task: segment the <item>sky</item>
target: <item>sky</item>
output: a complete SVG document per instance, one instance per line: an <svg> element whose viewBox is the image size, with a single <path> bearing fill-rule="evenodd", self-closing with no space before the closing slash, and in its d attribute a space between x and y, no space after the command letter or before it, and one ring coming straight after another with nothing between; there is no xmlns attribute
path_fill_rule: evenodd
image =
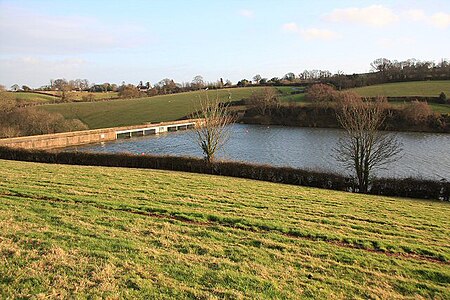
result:
<svg viewBox="0 0 450 300"><path fill-rule="evenodd" d="M215 81L220 78L234 82L244 78L251 80L258 73L263 77L280 77L289 72L298 74L307 69L326 69L332 72L358 73L370 71L370 61L383 57L394 60L416 59L437 61L450 58L450 0L348 1L319 1L261 0L254 1L236 0L204 1L196 0L136 1L92 0L14 1L0 0L0 83L8 87L15 84L37 87L48 84L50 79L61 78L71 79L86 78L92 83L137 83L142 80L154 84L164 78L170 78L178 82L189 82L198 74L208 81Z"/></svg>

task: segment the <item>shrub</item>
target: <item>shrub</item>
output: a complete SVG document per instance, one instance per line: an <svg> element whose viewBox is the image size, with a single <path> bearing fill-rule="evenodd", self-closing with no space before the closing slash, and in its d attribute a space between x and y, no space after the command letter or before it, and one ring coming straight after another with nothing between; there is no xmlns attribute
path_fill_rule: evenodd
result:
<svg viewBox="0 0 450 300"><path fill-rule="evenodd" d="M438 99L438 103L443 104L447 103L447 97L445 93L443 92L441 92Z"/></svg>
<svg viewBox="0 0 450 300"><path fill-rule="evenodd" d="M309 87L307 91L306 98L309 101L316 103L322 103L331 102L335 100L337 95L337 91L332 86L325 84L315 84L310 87Z"/></svg>
<svg viewBox="0 0 450 300"><path fill-rule="evenodd" d="M443 181L424 180L411 178L406 178L404 179L377 179L372 182L371 193L373 194L394 196L409 197L431 199L439 199L449 201L450 183Z"/></svg>
<svg viewBox="0 0 450 300"><path fill-rule="evenodd" d="M279 105L278 92L275 88L269 87L265 87L265 88L257 90L258 91L253 92L249 99L247 101L250 105L258 110L261 115L265 115L269 108L275 106L275 107Z"/></svg>
<svg viewBox="0 0 450 300"><path fill-rule="evenodd" d="M35 135L70 131L85 130L89 128L79 120L66 120L60 113L51 113L35 108L15 108L7 112L0 112L0 138L5 137L11 137L29 135Z"/></svg>
<svg viewBox="0 0 450 300"><path fill-rule="evenodd" d="M141 96L141 94L138 88L132 85L128 85L120 88L118 95L122 98L136 98Z"/></svg>
<svg viewBox="0 0 450 300"><path fill-rule="evenodd" d="M428 104L427 102L421 102L416 100L411 102L407 104L406 105L403 110L403 115L406 120L412 124L419 124L423 123L427 120L429 116L433 115L432 109L431 108Z"/></svg>
<svg viewBox="0 0 450 300"><path fill-rule="evenodd" d="M82 96L82 101L87 102L91 102L95 101L95 97L94 94L90 93L89 94Z"/></svg>

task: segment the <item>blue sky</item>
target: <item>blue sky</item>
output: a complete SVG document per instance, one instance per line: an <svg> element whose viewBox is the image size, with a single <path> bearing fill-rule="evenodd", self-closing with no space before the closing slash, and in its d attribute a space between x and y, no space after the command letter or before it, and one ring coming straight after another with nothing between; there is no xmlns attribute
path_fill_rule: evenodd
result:
<svg viewBox="0 0 450 300"><path fill-rule="evenodd" d="M155 83L164 78L172 78L179 82L189 82L196 75L201 75L208 81L214 81L221 77L235 82L243 78L251 79L256 73L266 77L282 76L288 72L299 73L306 69L327 69L333 72L340 70L350 73L370 71L370 61L380 57L401 60L413 58L438 61L443 58L450 58L450 0L406 1L273 1L269 0L249 1L132 1L12 1L0 0L0 84L8 86L15 84L37 87L48 83L51 78L87 78L90 82L137 83L141 80Z"/></svg>

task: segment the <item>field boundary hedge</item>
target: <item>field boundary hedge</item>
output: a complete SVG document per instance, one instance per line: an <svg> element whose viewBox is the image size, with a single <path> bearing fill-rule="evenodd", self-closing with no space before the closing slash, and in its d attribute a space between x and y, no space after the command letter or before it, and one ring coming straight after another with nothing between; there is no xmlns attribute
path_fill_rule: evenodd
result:
<svg viewBox="0 0 450 300"><path fill-rule="evenodd" d="M339 174L319 172L286 167L277 167L271 166L229 161L214 162L209 164L203 159L188 157L145 155L97 153L83 152L67 152L55 150L43 150L0 147L0 159L45 163L76 165L154 169L177 171L226 176L251 179L272 182L352 192L356 191L356 185L353 179ZM431 199L449 200L450 188L450 182L426 180L410 178L402 179L388 179L382 178L373 180L369 193L379 195Z"/></svg>
<svg viewBox="0 0 450 300"><path fill-rule="evenodd" d="M443 100L439 97L425 96L388 96L385 98L389 101L399 101L408 102L417 101L430 103L441 104L450 104L450 99ZM370 98L374 99L377 97L371 97Z"/></svg>

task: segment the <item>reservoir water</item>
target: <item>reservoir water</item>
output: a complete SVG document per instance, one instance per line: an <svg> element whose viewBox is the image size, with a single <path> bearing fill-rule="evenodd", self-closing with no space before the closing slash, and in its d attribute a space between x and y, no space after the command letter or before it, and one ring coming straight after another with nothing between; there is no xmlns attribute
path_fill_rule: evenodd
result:
<svg viewBox="0 0 450 300"><path fill-rule="evenodd" d="M349 174L349 172L333 157L338 140L343 135L343 131L338 129L251 125L235 124L229 140L217 156L218 159L222 159L280 166L288 166L297 168L330 171ZM376 175L382 177L413 177L438 180L443 179L450 181L450 134L421 133L413 132L399 132L394 134L403 145L403 151L401 157L385 169L375 171ZM147 154L163 154L202 157L201 151L195 142L194 132L189 130L150 136L127 139L122 139L111 142L67 148L69 150L96 152Z"/></svg>

